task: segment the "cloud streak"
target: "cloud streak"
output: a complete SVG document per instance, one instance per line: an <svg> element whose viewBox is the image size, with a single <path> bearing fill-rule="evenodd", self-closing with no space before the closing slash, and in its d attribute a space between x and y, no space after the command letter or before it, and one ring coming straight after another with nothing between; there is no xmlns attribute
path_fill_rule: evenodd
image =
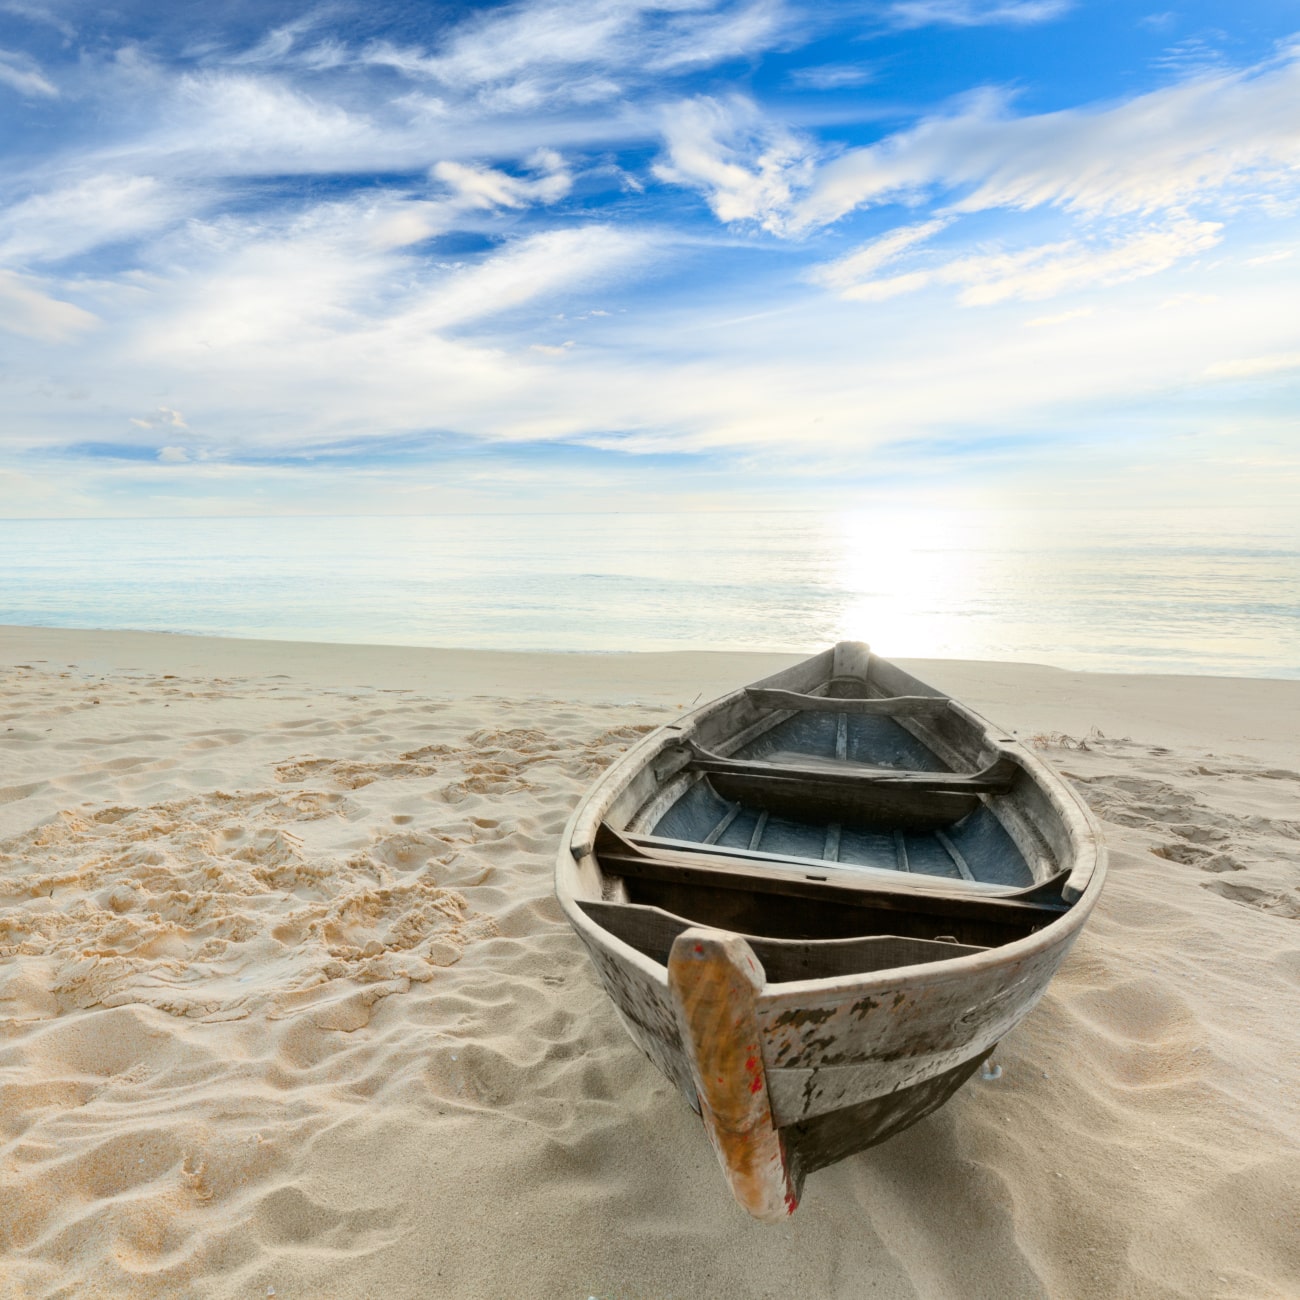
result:
<svg viewBox="0 0 1300 1300"><path fill-rule="evenodd" d="M97 324L97 319L92 313L54 295L47 284L39 279L0 269L0 327L13 334L51 343L61 343L76 337Z"/></svg>
<svg viewBox="0 0 1300 1300"><path fill-rule="evenodd" d="M1221 240L1222 224L1182 218L1150 225L1106 241L1067 240L1004 252L983 252L938 260L932 265L892 275L874 274L948 224L938 221L897 231L818 271L816 278L847 300L877 303L934 286L958 287L958 301L964 306L985 306L1012 300L1039 300L1080 288L1105 288L1160 273L1181 260L1212 249Z"/></svg>
<svg viewBox="0 0 1300 1300"><path fill-rule="evenodd" d="M1052 21L1068 13L1073 6L1069 0L956 0L903 0L890 6L888 13L893 23L902 28L913 28L934 25L958 27L1012 26L1029 26Z"/></svg>
<svg viewBox="0 0 1300 1300"><path fill-rule="evenodd" d="M48 98L58 98L60 91L47 77L34 59L23 53L0 49L0 85L6 86L25 97Z"/></svg>
<svg viewBox="0 0 1300 1300"><path fill-rule="evenodd" d="M833 222L858 208L942 193L957 212L1053 207L1086 215L1147 213L1231 193L1248 200L1254 191L1290 190L1300 178L1300 50L1289 50L1281 62L1237 73L1203 77L1102 109L1013 117L1002 95L982 92L958 112L930 118L873 146L848 151L819 170L809 193L792 210L791 225L800 230Z"/></svg>

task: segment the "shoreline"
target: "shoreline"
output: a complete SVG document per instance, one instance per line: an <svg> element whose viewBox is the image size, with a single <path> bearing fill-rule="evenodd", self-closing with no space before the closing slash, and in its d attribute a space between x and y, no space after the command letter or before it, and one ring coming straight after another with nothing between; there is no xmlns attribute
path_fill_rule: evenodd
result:
<svg viewBox="0 0 1300 1300"><path fill-rule="evenodd" d="M741 651L547 652L478 650L208 637L166 632L105 631L0 625L0 665L36 658L94 674L130 672L266 678L281 674L317 688L423 692L463 696L563 698L592 703L693 705L790 665L807 654ZM1016 661L899 658L896 662L1006 727L1025 734L1060 733L1079 739L1096 729L1107 735L1126 735L1135 729L1185 743L1246 745L1281 762L1295 760L1295 736L1300 734L1300 679L1074 670Z"/></svg>
<svg viewBox="0 0 1300 1300"><path fill-rule="evenodd" d="M862 1296L869 1278L875 1300L1287 1296L1300 1268L1300 1063L1293 1048L1300 1007L1300 681L1080 672L996 661L898 661L1030 741L1078 787L1101 820L1112 866L1097 910L1039 1006L997 1049L998 1080L972 1080L942 1109L895 1139L811 1177L797 1217L775 1228L754 1223L731 1202L697 1117L629 1041L552 895L553 855L570 808L599 771L648 729L799 656L696 652L552 656L0 627L0 1027L0 1237L9 1243L5 1282L26 1298L97 1294L161 1297L452 1295L475 1298Z"/></svg>
<svg viewBox="0 0 1300 1300"><path fill-rule="evenodd" d="M828 647L828 643L793 649L761 648L712 648L575 650L553 649L507 649L473 646L451 646L359 641L324 641L152 629L73 627L0 623L0 655L9 641L32 637L37 644L42 636L77 639L140 638L142 642L152 638L223 646L290 647L312 660L315 651L370 652L401 662L402 656L497 656L506 667L513 658L532 657L545 661L578 658L596 662L609 659L651 657L666 660L695 656L705 663L720 656L783 664L797 661ZM1032 659L982 659L962 657L897 655L882 650L883 657L903 664L987 663L1090 676L1146 678L1166 677L1192 681L1221 681L1300 682L1300 671L1288 677L1263 673L1203 672L1063 666ZM255 663L259 655L253 650L246 657Z"/></svg>

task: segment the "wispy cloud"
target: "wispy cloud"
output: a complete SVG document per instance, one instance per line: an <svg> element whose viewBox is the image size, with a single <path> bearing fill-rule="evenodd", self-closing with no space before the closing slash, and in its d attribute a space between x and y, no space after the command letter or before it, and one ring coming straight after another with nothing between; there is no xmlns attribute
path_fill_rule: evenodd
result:
<svg viewBox="0 0 1300 1300"><path fill-rule="evenodd" d="M995 26L1028 26L1055 20L1074 8L1071 0L901 0L889 6L888 15L896 25L905 28L938 25L962 27Z"/></svg>
<svg viewBox="0 0 1300 1300"><path fill-rule="evenodd" d="M158 408L145 417L132 417L130 423L142 429L152 429L158 427L178 428L184 430L189 429L188 425L179 411L165 406Z"/></svg>
<svg viewBox="0 0 1300 1300"><path fill-rule="evenodd" d="M816 282L843 293L871 280L875 272L896 261L905 253L926 241L952 223L950 218L937 218L926 222L897 228L860 246L845 256L815 268L810 276Z"/></svg>
<svg viewBox="0 0 1300 1300"><path fill-rule="evenodd" d="M98 323L94 314L53 294L47 285L37 278L0 269L0 327L15 334L52 343L61 343L73 338Z"/></svg>
<svg viewBox="0 0 1300 1300"><path fill-rule="evenodd" d="M26 97L57 97L60 91L48 78L34 59L23 53L0 49L0 84L8 87Z"/></svg>
<svg viewBox="0 0 1300 1300"><path fill-rule="evenodd" d="M470 207L521 209L535 203L551 204L564 197L572 187L572 176L566 169L562 157L555 151L541 150L530 161L536 176L520 178L486 166L447 161L436 164L433 170L434 177L449 186L460 200Z"/></svg>
<svg viewBox="0 0 1300 1300"><path fill-rule="evenodd" d="M1049 315L1036 317L1025 322L1026 328L1050 328L1066 324L1072 321L1086 319L1094 314L1094 309L1086 307Z"/></svg>
<svg viewBox="0 0 1300 1300"><path fill-rule="evenodd" d="M869 84L875 75L874 70L869 66L858 64L824 64L794 69L789 75L789 84L802 89L823 90L836 90L859 87Z"/></svg>
<svg viewBox="0 0 1300 1300"><path fill-rule="evenodd" d="M466 19L436 50L381 41L369 45L356 56L363 62L389 67L413 80L433 82L455 98L473 96L490 111L517 111L559 102L590 103L607 100L654 75L673 74L757 54L791 21L780 0L754 0L746 4L713 3L708 0L579 0L570 3L535 0L531 3L509 5Z"/></svg>
<svg viewBox="0 0 1300 1300"><path fill-rule="evenodd" d="M1212 379L1245 379L1277 374L1300 369L1300 352L1288 352L1241 358L1215 363L1206 368L1205 375Z"/></svg>
<svg viewBox="0 0 1300 1300"><path fill-rule="evenodd" d="M848 300L879 302L936 285L957 287L959 302L967 306L984 306L1013 299L1038 300L1071 290L1105 288L1159 273L1185 258L1214 247L1221 240L1221 224L1184 218L1151 225L1106 241L1069 240L1014 250L965 254L894 275L878 276L873 273L931 235L945 223L935 222L894 232L844 259L821 268L816 277Z"/></svg>
<svg viewBox="0 0 1300 1300"><path fill-rule="evenodd" d="M1283 62L1243 72L1199 78L1099 110L1012 117L1004 95L984 92L955 113L934 117L867 148L852 150L822 167L791 218L800 229L832 222L859 207L936 194L948 195L955 210L967 212L1049 206L1089 214L1150 212L1262 186L1270 191L1300 181L1300 129L1294 105L1300 101L1300 55L1291 52Z"/></svg>
<svg viewBox="0 0 1300 1300"><path fill-rule="evenodd" d="M90 175L59 187L30 195L0 211L0 262L42 262L65 259L107 243L134 238L165 227L200 210L215 198L214 194L191 187L175 187L148 175Z"/></svg>
<svg viewBox="0 0 1300 1300"><path fill-rule="evenodd" d="M51 27L70 40L76 36L76 29L62 17L48 8L35 3L26 3L22 0L3 0L0 4L0 13L15 16L37 25Z"/></svg>

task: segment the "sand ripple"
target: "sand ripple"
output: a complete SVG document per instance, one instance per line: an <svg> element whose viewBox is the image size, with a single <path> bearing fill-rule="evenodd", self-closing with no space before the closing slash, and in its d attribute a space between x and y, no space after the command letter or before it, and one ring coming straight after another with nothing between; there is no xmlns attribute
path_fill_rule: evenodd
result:
<svg viewBox="0 0 1300 1300"><path fill-rule="evenodd" d="M1300 1071L1294 1043L1300 1016L1300 775L1274 761L1131 739L1045 737L1046 753L1070 772L1105 822L1114 872L1098 912L1038 1011L999 1048L1000 1078L971 1084L945 1109L887 1145L814 1176L799 1216L778 1229L752 1224L728 1201L697 1120L628 1042L551 896L551 854L582 785L673 707L307 687L292 677L83 672L33 662L0 678L0 1031L0 1295L20 1297L791 1297L1295 1297L1300 1270Z"/></svg>

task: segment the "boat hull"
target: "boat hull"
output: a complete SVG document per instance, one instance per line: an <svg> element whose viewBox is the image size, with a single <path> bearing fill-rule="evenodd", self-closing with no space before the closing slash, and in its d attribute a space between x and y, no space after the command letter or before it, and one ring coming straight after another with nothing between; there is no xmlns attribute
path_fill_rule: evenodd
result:
<svg viewBox="0 0 1300 1300"><path fill-rule="evenodd" d="M804 1167L805 1172L880 1142L939 1107L1040 1000L1087 917L1082 909L1049 943L1017 959L987 962L983 969L942 969L950 963L911 967L853 981L852 988L826 987L826 981L768 985L757 1007L768 1092L777 1126L800 1130L790 1138L801 1148L812 1142ZM579 933L603 985L630 1037L695 1110L700 1110L667 979L642 959L579 927ZM840 1112L853 1112L857 1146L838 1136L832 1145L840 1154L827 1159L813 1154L814 1135L834 1128L811 1123Z"/></svg>
<svg viewBox="0 0 1300 1300"><path fill-rule="evenodd" d="M969 797L983 817L986 804L1021 846L1038 884L1017 890L910 876L876 885L889 874L866 866L851 880L835 861L819 872L804 860L720 850L706 841L690 847L649 834L692 778L678 771L683 745L699 737L717 747L730 731L743 739L769 726L739 691L648 737L605 775L573 814L557 864L557 894L629 1035L704 1120L737 1199L759 1217L774 1218L792 1210L805 1175L894 1136L944 1104L1039 1001L1096 903L1104 875L1104 851L1088 811L1074 791L1037 759L967 708L913 729L934 748L936 768L955 767L964 745L969 766L1015 763L1015 780L1005 795ZM759 983L743 1031L770 1122L784 1153L784 1182L755 1202L728 1168L727 1133L718 1133L692 1032L684 1030L683 991L669 975L682 943L700 934L740 936ZM894 694L936 692L851 644L761 683L765 693L816 690L847 664ZM927 778L937 789L961 775L956 770Z"/></svg>

